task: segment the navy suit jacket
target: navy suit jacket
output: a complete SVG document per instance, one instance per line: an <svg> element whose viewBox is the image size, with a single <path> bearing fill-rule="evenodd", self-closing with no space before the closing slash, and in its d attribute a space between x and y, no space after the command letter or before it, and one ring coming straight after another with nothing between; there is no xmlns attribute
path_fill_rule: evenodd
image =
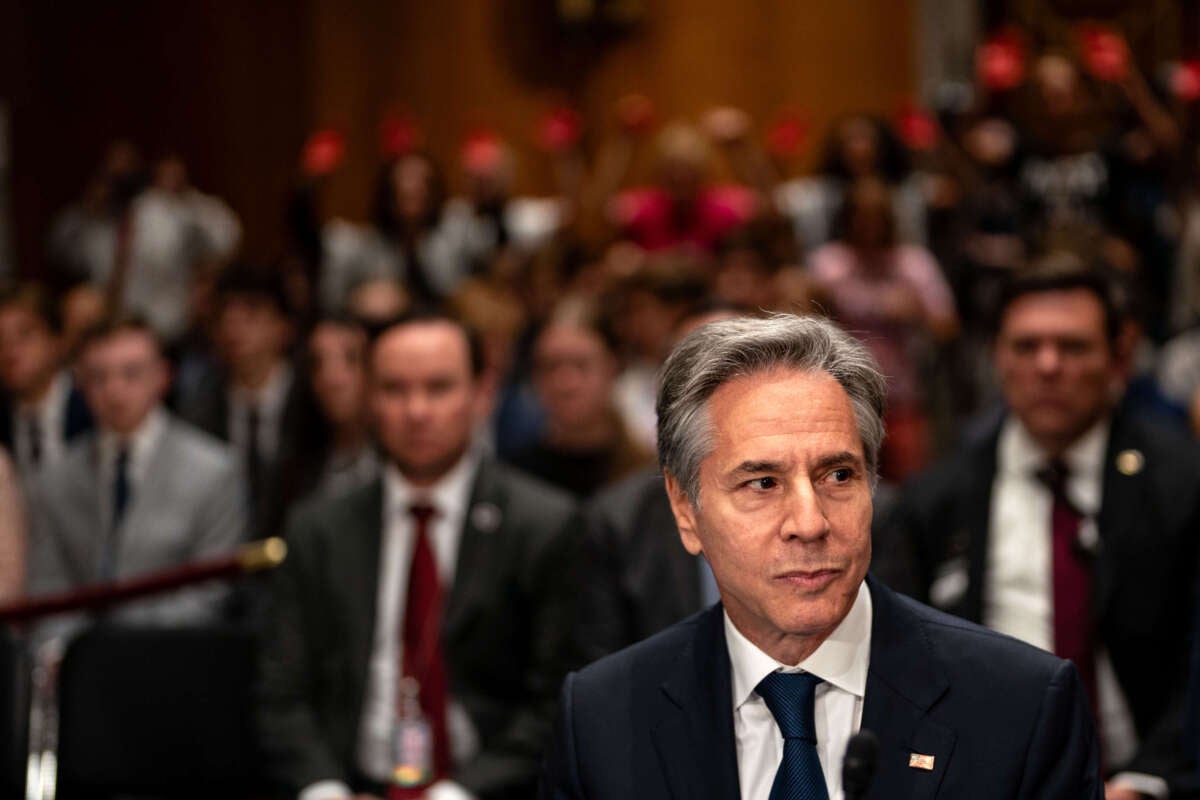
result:
<svg viewBox="0 0 1200 800"><path fill-rule="evenodd" d="M868 797L878 800L902 798L1063 798L1102 798L1096 737L1082 686L1073 665L1025 644L916 603L869 580L873 606L872 642L862 724L879 738L878 768ZM564 685L556 735L543 773L542 796L550 800L667 800L714 800L740 797L733 724L731 669L725 640L722 608L719 604L647 640L570 675ZM932 771L908 766L912 753L934 756Z"/></svg>

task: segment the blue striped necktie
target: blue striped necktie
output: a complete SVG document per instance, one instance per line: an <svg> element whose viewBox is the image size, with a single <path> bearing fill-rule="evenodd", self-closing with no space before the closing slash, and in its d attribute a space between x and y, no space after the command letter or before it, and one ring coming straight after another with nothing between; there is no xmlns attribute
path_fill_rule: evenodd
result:
<svg viewBox="0 0 1200 800"><path fill-rule="evenodd" d="M822 680L807 672L791 673L774 672L764 678L756 688L757 693L764 699L784 737L783 756L769 795L769 800L828 800L828 793L817 751L814 718L815 687Z"/></svg>

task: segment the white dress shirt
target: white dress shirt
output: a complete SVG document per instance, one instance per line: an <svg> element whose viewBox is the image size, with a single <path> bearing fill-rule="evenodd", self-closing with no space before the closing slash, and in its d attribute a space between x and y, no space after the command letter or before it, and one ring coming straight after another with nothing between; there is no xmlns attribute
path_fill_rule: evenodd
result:
<svg viewBox="0 0 1200 800"><path fill-rule="evenodd" d="M167 416L160 406L151 411L134 432L123 437L111 431L101 429L98 435L99 470L100 506L103 521L112 521L113 488L116 475L116 462L121 448L128 448L127 478L130 494L130 505L135 501L138 489L145 480L153 454L167 426Z"/></svg>
<svg viewBox="0 0 1200 800"><path fill-rule="evenodd" d="M1053 653L1054 643L1052 540L1052 493L1035 475L1049 460L1017 419L1009 417L1001 429L997 450L997 465L992 494L983 616L983 624ZM1110 426L1107 419L1096 424L1064 452L1062 458L1069 472L1064 492L1083 516L1079 537L1084 548L1098 545L1097 516L1101 508L1105 457ZM1115 765L1127 761L1137 749L1138 739L1131 714L1106 651L1098 647L1096 669L1099 732L1106 761ZM1122 773L1113 779L1156 797L1166 797L1167 787L1162 778L1134 773Z"/></svg>
<svg viewBox="0 0 1200 800"><path fill-rule="evenodd" d="M864 583L847 615L826 640L807 658L798 665L784 665L761 651L738 630L725 613L725 633L731 663L735 735L741 800L767 800L783 756L783 736L770 710L755 690L760 681L773 671L808 672L822 679L815 692L814 719L818 753L830 800L841 800L843 793L841 775L843 758L848 741L860 727L869 661L873 609L869 591Z"/></svg>
<svg viewBox="0 0 1200 800"><path fill-rule="evenodd" d="M272 371L266 383L255 393L240 387L231 387L229 391L230 414L229 421L230 442L243 454L249 453L249 410L254 405L258 413L257 443L259 456L266 461L272 459L277 455L280 444L282 418L293 379L292 368L285 362L280 362Z"/></svg>
<svg viewBox="0 0 1200 800"><path fill-rule="evenodd" d="M33 407L19 407L13 411L13 424L16 462L20 471L28 476L33 470L33 432L30 427L31 418L36 420L39 431L40 458L36 468L40 469L57 461L65 450L66 426L66 409L71 383L66 372L59 372L53 379L46 395Z"/></svg>
<svg viewBox="0 0 1200 800"><path fill-rule="evenodd" d="M414 488L391 463L383 469L383 533L373 646L370 658L358 747L359 766L367 777L386 783L392 769L392 734L397 715L398 670L402 656L401 626L405 611L407 578L410 570L416 529L409 509L415 502L431 503L438 511L428 528L433 555L444 587L453 583L462 529L469 510L470 496L479 461L478 455L470 452L440 481L429 489ZM469 758L479 749L478 734L464 709L451 698L447 710L447 726L452 759L457 764ZM304 788L298 800L329 800L351 796L349 788L337 781L323 781ZM428 789L429 800L472 800L472 795L452 781L440 781Z"/></svg>

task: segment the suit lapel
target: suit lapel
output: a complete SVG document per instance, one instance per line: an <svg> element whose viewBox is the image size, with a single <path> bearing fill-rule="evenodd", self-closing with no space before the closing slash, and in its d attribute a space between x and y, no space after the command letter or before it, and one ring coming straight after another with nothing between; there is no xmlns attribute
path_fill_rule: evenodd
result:
<svg viewBox="0 0 1200 800"><path fill-rule="evenodd" d="M738 797L739 788L733 725L731 670L724 634L722 606L718 605L703 613L697 622L695 637L680 654L673 672L660 686L663 696L651 734L672 797L682 800Z"/></svg>
<svg viewBox="0 0 1200 800"><path fill-rule="evenodd" d="M342 626L345 632L349 675L354 701L352 708L361 710L376 623L383 517L382 482L377 480L352 494L353 500L345 504L345 515L337 530L337 540L328 542L328 553L332 560L331 577L334 583L330 593L343 599L340 604L345 610L345 619L335 619L333 624Z"/></svg>
<svg viewBox="0 0 1200 800"><path fill-rule="evenodd" d="M968 581L967 591L962 608L957 610L958 614L977 623L982 621L988 554L992 487L995 478L997 463L996 450L998 445L999 433L998 428L968 460L962 503L955 525L963 525L961 529L952 531L952 536L960 537L961 541L955 546L964 547L967 561Z"/></svg>
<svg viewBox="0 0 1200 800"><path fill-rule="evenodd" d="M84 518L61 532L74 581L79 584L93 583L98 579L101 549L105 546L111 533L111 520L103 518L102 511L110 506L101 499L101 493L108 490L99 481L99 450L97 438L93 434L80 448L67 450L61 469L62 481L61 505L64 512L81 513Z"/></svg>
<svg viewBox="0 0 1200 800"><path fill-rule="evenodd" d="M92 418L83 396L79 389L72 384L65 400L64 431L63 430L64 441L69 442L73 440L78 436L92 429Z"/></svg>
<svg viewBox="0 0 1200 800"><path fill-rule="evenodd" d="M467 620L469 611L476 602L486 602L496 596L488 590L486 577L490 572L488 565L498 563L497 555L491 552L503 538L496 535L503 525L507 506L506 497L495 467L485 459L479 466L464 520L455 569L455 577L447 599L444 620L444 641L453 641ZM471 580L458 580L457 576L471 576Z"/></svg>
<svg viewBox="0 0 1200 800"><path fill-rule="evenodd" d="M1117 537L1135 535L1142 527L1140 520L1144 518L1143 498L1147 494L1145 452L1141 448L1134 421L1118 410L1112 425L1103 467L1101 508L1098 514L1097 527L1101 548L1094 563L1093 619L1104 619L1113 589L1113 559L1105 557L1104 550L1117 548ZM1118 469L1117 460L1123 460L1126 464L1124 471Z"/></svg>
<svg viewBox="0 0 1200 800"><path fill-rule="evenodd" d="M872 731L879 739L878 765L870 798L902 797L917 800L935 797L953 752L956 738L953 731L929 719L927 711L948 688L948 683L927 640L921 620L904 609L891 591L869 579L873 608L871 653L862 723L862 728ZM909 766L913 754L933 756L933 768L928 770Z"/></svg>

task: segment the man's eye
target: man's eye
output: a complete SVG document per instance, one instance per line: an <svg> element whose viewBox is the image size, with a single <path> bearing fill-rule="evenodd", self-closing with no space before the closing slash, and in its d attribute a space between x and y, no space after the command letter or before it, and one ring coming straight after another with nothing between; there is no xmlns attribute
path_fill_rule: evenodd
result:
<svg viewBox="0 0 1200 800"><path fill-rule="evenodd" d="M776 480L772 477L767 476L765 477L756 478L747 482L746 485L753 489L762 490L768 490L774 488L777 484Z"/></svg>
<svg viewBox="0 0 1200 800"><path fill-rule="evenodd" d="M834 470L830 475L831 479L836 483L845 483L851 480L854 474L852 469L845 467Z"/></svg>

